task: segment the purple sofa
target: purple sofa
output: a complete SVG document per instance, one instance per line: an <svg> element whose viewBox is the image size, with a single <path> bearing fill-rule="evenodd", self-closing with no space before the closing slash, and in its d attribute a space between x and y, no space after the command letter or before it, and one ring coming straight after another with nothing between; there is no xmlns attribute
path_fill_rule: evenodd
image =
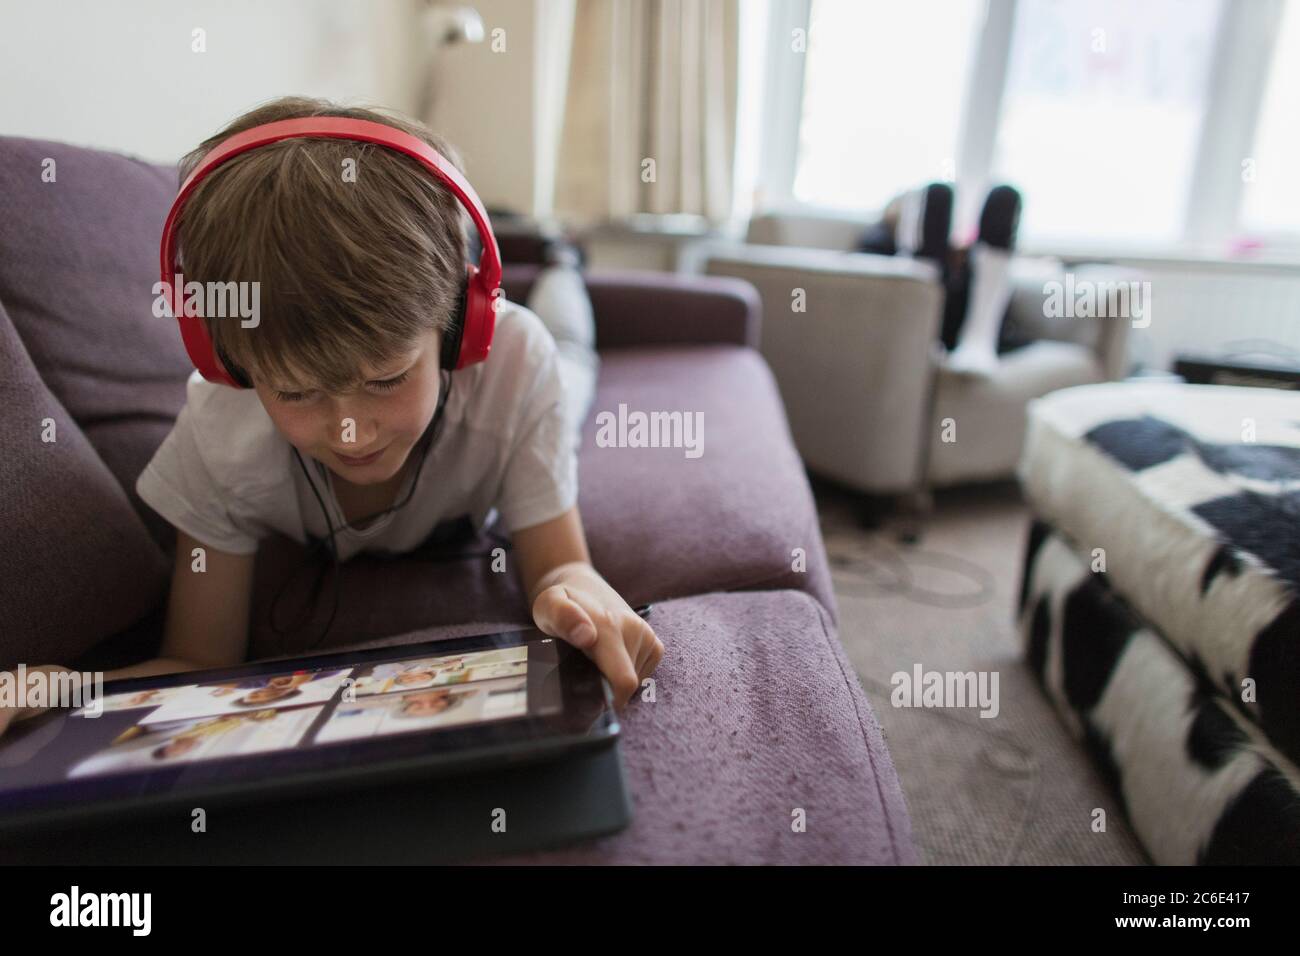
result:
<svg viewBox="0 0 1300 956"><path fill-rule="evenodd" d="M770 371L755 349L760 312L753 288L735 280L626 273L588 275L603 366L594 409L678 409L704 412L705 454L687 460L680 449L601 449L588 422L580 458L580 503L596 567L633 603L655 602L652 624L666 645L654 703L637 701L626 712L622 747L634 813L632 826L610 838L527 857L527 862L762 863L912 863L916 858L899 783L873 714L836 636L834 598L815 508ZM160 638L173 545L169 527L134 497L134 483L184 402L184 383L191 370L174 327L151 313L158 233L176 184L174 170L121 156L35 140L0 138L0 384L7 448L0 460L0 666L54 662L107 669L151 654ZM480 633L529 623L528 607L512 575L491 574L487 560L429 561L428 555L389 560L363 555L345 565L329 648L396 644ZM292 576L304 554L290 540L270 539L258 555L249 655L258 659L298 651L324 622L327 601L298 629L277 637L267 624L271 596ZM524 302L536 267L511 266L504 282L509 299ZM308 608L310 575L297 575L281 600L291 608ZM792 813L806 811L806 832L792 832ZM803 549L807 568L796 571L795 549Z"/></svg>

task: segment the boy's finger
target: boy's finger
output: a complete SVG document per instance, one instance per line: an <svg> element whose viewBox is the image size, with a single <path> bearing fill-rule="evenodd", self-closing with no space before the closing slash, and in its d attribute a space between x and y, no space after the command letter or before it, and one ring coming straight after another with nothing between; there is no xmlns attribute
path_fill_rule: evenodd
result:
<svg viewBox="0 0 1300 956"><path fill-rule="evenodd" d="M600 640L588 653L610 685L616 705L620 709L626 705L639 686L636 669L622 641L616 633L610 636L614 639Z"/></svg>
<svg viewBox="0 0 1300 956"><path fill-rule="evenodd" d="M644 680L655 672L662 658L664 650L662 643L656 638L652 637L643 646L637 662L638 675L640 680Z"/></svg>
<svg viewBox="0 0 1300 956"><path fill-rule="evenodd" d="M625 641L635 647L634 659L639 678L643 679L653 672L658 662L658 657L662 652L662 646L651 628L643 621L638 619L630 625L631 632Z"/></svg>
<svg viewBox="0 0 1300 956"><path fill-rule="evenodd" d="M540 593L534 605L534 620L539 629L546 633L564 640L581 650L588 650L596 643L597 633L595 626L587 612L569 596L563 585L554 585Z"/></svg>

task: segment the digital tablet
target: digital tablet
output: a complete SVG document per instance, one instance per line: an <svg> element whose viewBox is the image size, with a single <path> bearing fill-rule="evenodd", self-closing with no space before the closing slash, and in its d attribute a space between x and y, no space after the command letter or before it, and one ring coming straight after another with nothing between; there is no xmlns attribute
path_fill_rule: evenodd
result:
<svg viewBox="0 0 1300 956"><path fill-rule="evenodd" d="M103 683L103 694L81 709L53 711L13 724L0 740L0 828L179 805L278 797L334 786L374 784L397 777L446 774L488 766L549 759L614 743L620 730L606 681L583 654L533 629L507 633Z"/></svg>

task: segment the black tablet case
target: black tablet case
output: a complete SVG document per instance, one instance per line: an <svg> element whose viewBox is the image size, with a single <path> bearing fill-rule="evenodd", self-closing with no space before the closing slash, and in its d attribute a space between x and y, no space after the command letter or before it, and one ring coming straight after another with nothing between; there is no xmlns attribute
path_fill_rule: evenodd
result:
<svg viewBox="0 0 1300 956"><path fill-rule="evenodd" d="M414 864L465 862L544 849L617 832L630 822L631 812L618 743L574 754L555 760L469 774L383 783L379 786L327 791L312 797L206 808L206 832L193 833L190 808L117 818L92 826L62 826L0 836L0 864L305 864L309 865ZM505 809L505 832L493 832L494 810Z"/></svg>

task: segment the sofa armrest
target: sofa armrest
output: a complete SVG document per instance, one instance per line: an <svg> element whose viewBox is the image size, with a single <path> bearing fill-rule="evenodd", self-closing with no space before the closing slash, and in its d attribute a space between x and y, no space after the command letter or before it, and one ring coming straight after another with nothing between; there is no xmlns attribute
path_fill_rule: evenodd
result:
<svg viewBox="0 0 1300 956"><path fill-rule="evenodd" d="M694 251L694 266L710 274L740 278L757 288L764 306L762 352L776 376L799 450L810 469L867 492L888 493L911 490L920 483L923 438L933 376L932 353L941 319L944 292L935 266L911 259L790 247L718 244Z"/></svg>
<svg viewBox="0 0 1300 956"><path fill-rule="evenodd" d="M750 284L734 279L632 270L586 272L583 277L595 312L597 349L676 344L730 344L758 348L761 310L759 295ZM503 288L510 301L524 303L541 267L529 265L513 265L503 268Z"/></svg>

